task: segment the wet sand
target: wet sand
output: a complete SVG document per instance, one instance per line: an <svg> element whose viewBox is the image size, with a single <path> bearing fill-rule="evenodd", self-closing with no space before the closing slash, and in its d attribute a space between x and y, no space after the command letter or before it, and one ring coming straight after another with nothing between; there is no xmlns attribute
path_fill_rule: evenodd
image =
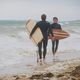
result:
<svg viewBox="0 0 80 80"><path fill-rule="evenodd" d="M39 63L34 67L33 66L33 70L29 73L31 74L28 73L24 73L24 72L20 74L21 73L17 74L12 74L2 75L0 76L0 80L80 80L80 59L76 59L78 60L71 60L67 61L69 60L65 61L55 61L51 63L45 63L44 65L44 62L41 66ZM26 65L30 67L33 65ZM26 71L27 72L27 68Z"/></svg>

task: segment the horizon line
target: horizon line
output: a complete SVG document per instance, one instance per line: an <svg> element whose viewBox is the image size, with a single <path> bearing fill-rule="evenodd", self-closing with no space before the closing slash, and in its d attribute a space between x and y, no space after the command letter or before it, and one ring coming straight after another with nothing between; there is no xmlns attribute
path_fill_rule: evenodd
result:
<svg viewBox="0 0 80 80"><path fill-rule="evenodd" d="M0 19L0 21L27 21L29 19L24 20L18 19ZM69 21L79 21L80 19L76 19L74 20L62 20L58 22ZM40 21L41 20L37 20L33 19L36 21ZM49 21L51 22L51 20L48 20ZM46 21L47 21L47 20L46 20Z"/></svg>

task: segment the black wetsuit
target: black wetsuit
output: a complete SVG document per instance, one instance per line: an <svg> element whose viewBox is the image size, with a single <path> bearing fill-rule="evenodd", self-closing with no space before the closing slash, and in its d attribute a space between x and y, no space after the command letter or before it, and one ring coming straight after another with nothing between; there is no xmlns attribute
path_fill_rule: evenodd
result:
<svg viewBox="0 0 80 80"><path fill-rule="evenodd" d="M54 55L58 49L59 41L60 40L54 40L56 41L52 41L52 51ZM54 24L51 24L51 28L54 29L62 29L60 24L56 23L52 23Z"/></svg>
<svg viewBox="0 0 80 80"><path fill-rule="evenodd" d="M47 49L48 37L48 32L51 32L52 35L51 28L50 29L51 26L49 25L51 24L46 21L39 21L35 26L31 32L30 36L34 33L37 28L39 27L43 35L43 37L42 41L39 42L38 45L39 58L42 59L42 43L43 45L43 58L45 59L46 54L47 50L46 47Z"/></svg>

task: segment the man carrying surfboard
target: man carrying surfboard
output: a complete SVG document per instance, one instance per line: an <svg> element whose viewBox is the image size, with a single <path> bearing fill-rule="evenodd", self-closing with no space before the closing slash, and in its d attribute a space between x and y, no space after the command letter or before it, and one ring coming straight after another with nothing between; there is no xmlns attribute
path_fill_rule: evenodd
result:
<svg viewBox="0 0 80 80"><path fill-rule="evenodd" d="M46 20L46 16L47 15L43 14L41 16L41 21L37 22L37 23L33 29L30 34L30 38L36 30L38 28L40 28L41 32L42 32L43 38L38 44L37 46L38 46L39 60L41 62L42 62L42 58L44 62L46 54L47 53L47 49L48 37L48 31L50 31L53 37L53 34L50 27L50 22L49 24ZM42 44L43 46L43 53L42 52ZM43 55L43 59L42 56L42 54ZM36 33L36 35L37 35L37 34Z"/></svg>
<svg viewBox="0 0 80 80"><path fill-rule="evenodd" d="M53 23L51 25L52 30L57 29L62 30L61 26L58 22L58 18L57 17L53 17ZM54 56L57 50L58 50L59 40L58 39L56 40L52 40L52 50Z"/></svg>

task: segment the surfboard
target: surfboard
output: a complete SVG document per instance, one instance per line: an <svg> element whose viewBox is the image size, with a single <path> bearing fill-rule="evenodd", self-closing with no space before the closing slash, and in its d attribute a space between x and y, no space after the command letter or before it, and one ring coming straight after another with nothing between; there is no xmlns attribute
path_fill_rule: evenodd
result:
<svg viewBox="0 0 80 80"><path fill-rule="evenodd" d="M55 40L61 40L69 37L70 36L69 33L63 30L59 29L53 29L52 31L54 36L55 37L53 37L49 35L49 39L53 39L52 38Z"/></svg>
<svg viewBox="0 0 80 80"><path fill-rule="evenodd" d="M43 36L41 31L39 27L38 27L32 36L31 39L36 45L43 39ZM30 19L26 22L26 26L25 26L29 36L30 36L30 34L32 30L35 26L36 25L36 21L35 21L31 19Z"/></svg>

